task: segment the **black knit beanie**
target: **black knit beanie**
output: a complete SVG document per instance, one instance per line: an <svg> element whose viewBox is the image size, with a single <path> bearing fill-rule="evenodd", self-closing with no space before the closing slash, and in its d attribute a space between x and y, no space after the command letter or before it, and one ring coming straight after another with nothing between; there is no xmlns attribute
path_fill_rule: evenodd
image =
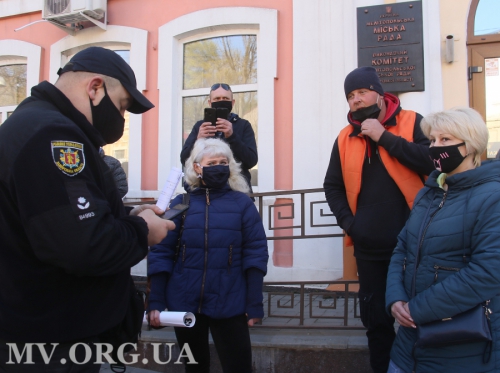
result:
<svg viewBox="0 0 500 373"><path fill-rule="evenodd" d="M347 98L349 93L357 89L365 88L374 91L378 93L382 96L384 95L384 91L376 71L373 67L359 67L354 70L347 75L345 79L344 86L345 94Z"/></svg>

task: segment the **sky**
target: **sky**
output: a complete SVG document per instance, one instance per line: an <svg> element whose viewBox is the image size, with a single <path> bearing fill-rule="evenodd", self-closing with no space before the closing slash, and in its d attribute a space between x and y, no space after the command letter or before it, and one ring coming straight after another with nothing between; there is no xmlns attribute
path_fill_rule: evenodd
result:
<svg viewBox="0 0 500 373"><path fill-rule="evenodd" d="M500 13L500 0L480 0L476 13L475 26L474 34L477 35L489 34L496 33L500 33L500 17L498 16Z"/></svg>

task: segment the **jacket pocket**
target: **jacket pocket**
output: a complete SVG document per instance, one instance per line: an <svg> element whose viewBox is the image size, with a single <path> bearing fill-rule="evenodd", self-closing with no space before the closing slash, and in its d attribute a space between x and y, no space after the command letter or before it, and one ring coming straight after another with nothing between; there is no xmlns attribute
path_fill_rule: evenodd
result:
<svg viewBox="0 0 500 373"><path fill-rule="evenodd" d="M445 277L439 280L441 280L447 277L452 273L460 271L460 268L459 268L444 266L439 265L435 264L433 267L435 271L434 274L434 282L437 282L439 274L441 273L441 278L444 273Z"/></svg>

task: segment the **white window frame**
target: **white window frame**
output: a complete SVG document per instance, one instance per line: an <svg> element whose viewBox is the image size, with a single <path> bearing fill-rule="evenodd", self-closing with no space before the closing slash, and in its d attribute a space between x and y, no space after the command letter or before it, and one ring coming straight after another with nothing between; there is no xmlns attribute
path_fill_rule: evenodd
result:
<svg viewBox="0 0 500 373"><path fill-rule="evenodd" d="M41 47L34 44L17 40L8 39L4 40L0 40L0 65L21 64L27 64L26 96L30 95L31 88L39 83L40 79ZM1 119L0 124L6 120L8 112L14 111L17 105L9 106L0 107Z"/></svg>
<svg viewBox="0 0 500 373"><path fill-rule="evenodd" d="M182 147L182 106L183 60L184 44L192 41L221 36L248 34L257 34L257 71L258 117L259 191L267 191L274 190L274 80L277 76L277 10L271 9L243 7L223 7L197 11L172 20L159 28L159 67L158 78L159 100L159 144L158 187L160 191L168 176L171 167L180 167L180 154ZM199 89L201 95L209 95L209 88ZM241 85L237 91L245 90L245 85ZM182 192L182 186L178 186L177 192ZM227 20L225 24L220 24L222 20Z"/></svg>
<svg viewBox="0 0 500 373"><path fill-rule="evenodd" d="M100 46L112 49L130 49L130 65L135 73L138 91L146 90L146 76L147 68L146 64L148 31L141 29L123 26L108 25L105 33L98 26L79 31L76 36L67 36L51 46L50 55L50 80L53 84L58 79L57 72L68 60L68 56L90 46ZM156 197L158 193L154 191L141 190L141 177L142 121L142 115L130 113L129 164L129 175L128 179L129 191L126 198L141 198Z"/></svg>

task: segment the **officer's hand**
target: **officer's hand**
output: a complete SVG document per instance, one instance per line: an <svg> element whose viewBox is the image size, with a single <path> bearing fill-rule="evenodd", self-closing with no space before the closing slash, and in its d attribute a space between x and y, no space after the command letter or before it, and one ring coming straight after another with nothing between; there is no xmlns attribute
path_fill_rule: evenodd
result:
<svg viewBox="0 0 500 373"><path fill-rule="evenodd" d="M157 310L153 310L149 312L149 319L150 325L152 325L154 327L160 327L160 318L159 320L160 312Z"/></svg>
<svg viewBox="0 0 500 373"><path fill-rule="evenodd" d="M214 137L216 131L216 127L211 124L213 123L209 122L205 122L200 126L198 134L197 139L210 137Z"/></svg>
<svg viewBox="0 0 500 373"><path fill-rule="evenodd" d="M153 210L152 211L157 215L161 215L165 212L163 210L156 205L148 204L143 204L145 205L141 205L137 206L130 211L129 215L135 215L133 216L140 215L138 214L147 209Z"/></svg>
<svg viewBox="0 0 500 373"><path fill-rule="evenodd" d="M163 240L166 236L169 230L175 230L175 225L172 221L163 219L159 217L155 214L152 209L147 209L137 214L141 217L146 221L149 230L148 237L148 245L151 246L155 245Z"/></svg>
<svg viewBox="0 0 500 373"><path fill-rule="evenodd" d="M230 137L233 133L233 127L231 122L225 119L219 118L217 118L216 126L216 130L220 132L224 133L225 138L226 138Z"/></svg>
<svg viewBox="0 0 500 373"><path fill-rule="evenodd" d="M370 137L373 141L378 142L381 136L385 130L384 126L376 119L367 119L361 123L361 134Z"/></svg>

